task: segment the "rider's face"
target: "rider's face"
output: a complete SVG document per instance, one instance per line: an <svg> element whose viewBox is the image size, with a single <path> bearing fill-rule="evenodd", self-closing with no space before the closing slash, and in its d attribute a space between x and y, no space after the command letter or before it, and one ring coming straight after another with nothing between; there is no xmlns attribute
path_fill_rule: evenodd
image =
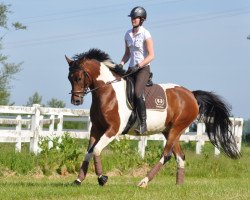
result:
<svg viewBox="0 0 250 200"><path fill-rule="evenodd" d="M131 18L131 22L133 27L138 26L140 23L140 17L135 17L137 18Z"/></svg>

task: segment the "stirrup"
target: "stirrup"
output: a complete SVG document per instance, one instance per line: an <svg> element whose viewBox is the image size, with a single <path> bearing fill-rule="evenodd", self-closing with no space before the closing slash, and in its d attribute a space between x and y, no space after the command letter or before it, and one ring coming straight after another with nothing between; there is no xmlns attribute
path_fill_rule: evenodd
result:
<svg viewBox="0 0 250 200"><path fill-rule="evenodd" d="M143 129L141 125L140 125L135 129L134 130L135 132L142 135L146 133L147 131L147 127L146 125Z"/></svg>

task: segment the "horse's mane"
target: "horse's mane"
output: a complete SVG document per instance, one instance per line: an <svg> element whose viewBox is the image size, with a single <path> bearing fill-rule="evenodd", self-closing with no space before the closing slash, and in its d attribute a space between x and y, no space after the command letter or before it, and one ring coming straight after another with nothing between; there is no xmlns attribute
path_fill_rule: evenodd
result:
<svg viewBox="0 0 250 200"><path fill-rule="evenodd" d="M83 59L94 59L100 62L109 61L111 61L111 59L109 55L103 51L102 51L99 49L93 48L88 51L83 53L77 54L73 57L74 60L78 60L79 61Z"/></svg>
<svg viewBox="0 0 250 200"><path fill-rule="evenodd" d="M84 59L89 59L87 60L94 59L100 62L103 62L108 68L113 69L115 66L116 65L112 60L108 54L101 50L96 48L92 48L88 51L83 53L77 54L72 58L75 60L80 61Z"/></svg>

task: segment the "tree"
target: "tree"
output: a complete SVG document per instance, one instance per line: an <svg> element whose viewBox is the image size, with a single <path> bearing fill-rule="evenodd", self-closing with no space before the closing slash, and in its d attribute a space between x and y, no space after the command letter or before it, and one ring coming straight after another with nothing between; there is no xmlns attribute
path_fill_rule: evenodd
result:
<svg viewBox="0 0 250 200"><path fill-rule="evenodd" d="M42 96L39 95L38 92L36 92L30 97L29 98L29 99L27 103L26 102L26 106L32 106L34 104L40 104L41 106L42 102Z"/></svg>
<svg viewBox="0 0 250 200"><path fill-rule="evenodd" d="M58 100L54 98L53 98L47 102L47 106L55 108L65 108L66 105L62 100Z"/></svg>
<svg viewBox="0 0 250 200"><path fill-rule="evenodd" d="M243 129L243 134L250 134L250 119L246 120L244 120Z"/></svg>
<svg viewBox="0 0 250 200"><path fill-rule="evenodd" d="M47 102L47 105L44 105L42 102L42 96L37 92L36 92L30 97L29 98L26 104L24 105L27 106L32 106L34 104L40 104L42 106L46 106L56 108L65 108L66 104L61 100L59 100L55 98L53 98Z"/></svg>
<svg viewBox="0 0 250 200"><path fill-rule="evenodd" d="M7 15L11 13L9 9L11 5L7 5L3 3L0 3L0 30L5 30L6 32L5 34L1 35L0 36L0 105L5 105L9 104L10 96L10 90L11 86L10 85L10 81L15 77L13 76L19 72L20 72L22 63L15 64L8 61L8 57L2 54L1 51L3 49L2 42L7 33L10 29L10 27L14 28L16 30L22 29L26 29L26 26L23 25L19 22L15 22L10 25L7 23L8 21ZM0 32L3 33L3 31Z"/></svg>

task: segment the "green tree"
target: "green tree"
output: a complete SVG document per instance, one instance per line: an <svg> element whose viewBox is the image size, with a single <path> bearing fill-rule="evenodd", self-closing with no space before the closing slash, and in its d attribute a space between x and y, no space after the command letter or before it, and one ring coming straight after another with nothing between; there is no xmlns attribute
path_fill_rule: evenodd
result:
<svg viewBox="0 0 250 200"><path fill-rule="evenodd" d="M38 92L35 92L30 98L29 96L28 103L27 101L26 106L32 106L34 104L40 104L41 106L42 102L42 96L40 96Z"/></svg>
<svg viewBox="0 0 250 200"><path fill-rule="evenodd" d="M10 25L8 23L8 15L12 12L9 10L10 6L3 3L0 3L0 33L1 31L0 40L0 105L5 105L9 104L10 96L10 88L11 90L10 81L15 77L13 76L19 72L20 72L22 63L15 64L8 61L8 57L2 54L1 52L3 48L2 43L3 40L6 36L8 32L9 31L14 28L14 30L22 29L26 29L26 26L23 25L19 22L15 22Z"/></svg>
<svg viewBox="0 0 250 200"><path fill-rule="evenodd" d="M250 134L250 119L246 120L244 120L243 129L243 134Z"/></svg>
<svg viewBox="0 0 250 200"><path fill-rule="evenodd" d="M55 108L65 108L66 104L61 100L60 100L53 98L47 102L47 106Z"/></svg>

